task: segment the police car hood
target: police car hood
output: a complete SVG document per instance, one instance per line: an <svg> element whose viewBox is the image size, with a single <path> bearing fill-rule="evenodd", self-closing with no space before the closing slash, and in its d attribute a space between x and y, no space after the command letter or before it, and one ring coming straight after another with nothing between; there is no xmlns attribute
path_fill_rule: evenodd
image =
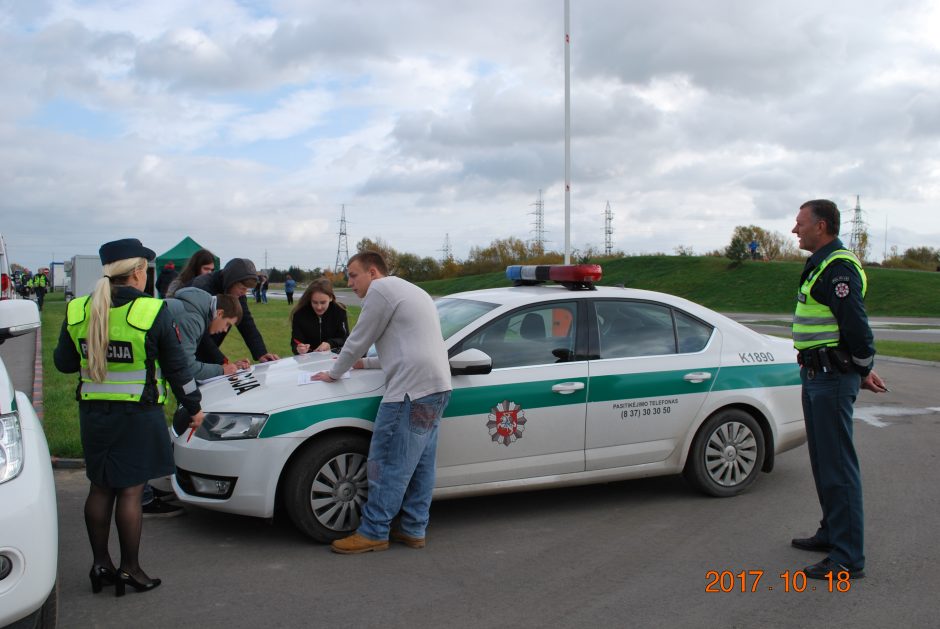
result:
<svg viewBox="0 0 940 629"><path fill-rule="evenodd" d="M330 353L312 352L275 361L253 365L251 369L228 376L223 376L200 384L203 410L207 412L245 412L270 414L279 410L333 399L355 397L367 393L378 391L384 388L384 375L381 369L353 370L345 377L333 383L311 381L310 376L331 367L335 356Z"/></svg>

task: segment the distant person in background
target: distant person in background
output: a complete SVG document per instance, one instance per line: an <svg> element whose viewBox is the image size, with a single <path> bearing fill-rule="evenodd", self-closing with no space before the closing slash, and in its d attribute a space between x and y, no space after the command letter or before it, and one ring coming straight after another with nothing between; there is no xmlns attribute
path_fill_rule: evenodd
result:
<svg viewBox="0 0 940 629"><path fill-rule="evenodd" d="M294 354L305 354L311 351L328 351L342 348L349 334L348 314L344 305L337 301L330 281L325 278L320 278L310 283L290 313L290 318L292 334L291 345Z"/></svg>
<svg viewBox="0 0 940 629"><path fill-rule="evenodd" d="M173 262L169 262L164 265L157 279L155 286L161 299L166 297L167 290L172 282L178 276L178 272L175 269L175 265Z"/></svg>
<svg viewBox="0 0 940 629"><path fill-rule="evenodd" d="M176 291L182 288L190 286L195 278L202 275L215 271L215 257L213 253L206 249L200 249L193 254L189 259L180 274L170 284L166 292L166 297L173 297Z"/></svg>
<svg viewBox="0 0 940 629"><path fill-rule="evenodd" d="M257 327L248 307L247 292L257 285L257 272L253 262L245 258L233 258L220 270L194 278L192 285L211 294L228 294L238 299L242 310L242 318L237 327L254 360L265 362L279 359L278 355L268 352L261 334ZM211 335L211 342L203 341L200 345L197 355L201 362L220 364L224 364L227 359L219 348L228 332L219 332Z"/></svg>
<svg viewBox="0 0 940 629"><path fill-rule="evenodd" d="M266 274L262 274L261 279L260 286L261 300L263 304L267 304L267 293L269 286L269 278Z"/></svg>
<svg viewBox="0 0 940 629"><path fill-rule="evenodd" d="M293 296L296 286L296 280L294 280L290 274L287 273L284 287L288 305L293 304Z"/></svg>
<svg viewBox="0 0 940 629"><path fill-rule="evenodd" d="M755 239L748 244L751 260L758 260L758 253L759 245L758 241Z"/></svg>
<svg viewBox="0 0 940 629"><path fill-rule="evenodd" d="M256 275L256 282L252 289L252 293L255 299L256 303L261 303L261 286L263 282L263 279L260 273Z"/></svg>
<svg viewBox="0 0 940 629"><path fill-rule="evenodd" d="M40 271L33 276L31 284L32 289L36 297L37 306L40 311L42 310L47 287L47 280L46 275Z"/></svg>

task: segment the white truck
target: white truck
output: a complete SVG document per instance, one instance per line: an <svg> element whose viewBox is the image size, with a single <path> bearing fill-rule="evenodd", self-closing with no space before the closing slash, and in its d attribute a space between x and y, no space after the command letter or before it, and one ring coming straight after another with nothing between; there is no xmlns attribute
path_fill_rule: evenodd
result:
<svg viewBox="0 0 940 629"><path fill-rule="evenodd" d="M49 289L52 291L64 291L68 286L68 279L65 270L66 263L53 261L49 264L50 272L50 279Z"/></svg>
<svg viewBox="0 0 940 629"><path fill-rule="evenodd" d="M91 293L97 281L102 275L102 266L98 255L76 255L64 266L69 279L66 289L66 298L68 299Z"/></svg>

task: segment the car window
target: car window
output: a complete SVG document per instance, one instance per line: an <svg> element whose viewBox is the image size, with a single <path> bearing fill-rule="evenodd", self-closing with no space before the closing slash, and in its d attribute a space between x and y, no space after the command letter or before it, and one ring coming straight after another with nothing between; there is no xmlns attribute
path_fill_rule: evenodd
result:
<svg viewBox="0 0 940 629"><path fill-rule="evenodd" d="M435 301L441 324L442 335L445 340L483 315L497 307L497 304L475 301L466 299L448 298L442 298Z"/></svg>
<svg viewBox="0 0 940 629"><path fill-rule="evenodd" d="M553 302L529 307L512 312L489 323L461 343L459 351L473 348L483 351L492 358L494 368L544 365L573 360L577 325L577 310L575 302Z"/></svg>
<svg viewBox="0 0 940 629"><path fill-rule="evenodd" d="M624 300L610 301L595 301L595 309L599 334L600 359L671 354L676 353L676 340L671 308L657 304Z"/></svg>
<svg viewBox="0 0 940 629"><path fill-rule="evenodd" d="M707 344L713 332L713 327L698 320L680 311L674 311L680 353L689 353L701 351Z"/></svg>

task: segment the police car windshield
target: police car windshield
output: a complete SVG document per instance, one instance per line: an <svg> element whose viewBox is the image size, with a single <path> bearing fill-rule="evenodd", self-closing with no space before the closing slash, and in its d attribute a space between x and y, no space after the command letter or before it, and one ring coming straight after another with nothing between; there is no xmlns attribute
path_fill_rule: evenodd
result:
<svg viewBox="0 0 940 629"><path fill-rule="evenodd" d="M464 299L450 298L442 298L435 301L440 320L443 338L446 339L483 315L498 306L497 304L483 302Z"/></svg>

